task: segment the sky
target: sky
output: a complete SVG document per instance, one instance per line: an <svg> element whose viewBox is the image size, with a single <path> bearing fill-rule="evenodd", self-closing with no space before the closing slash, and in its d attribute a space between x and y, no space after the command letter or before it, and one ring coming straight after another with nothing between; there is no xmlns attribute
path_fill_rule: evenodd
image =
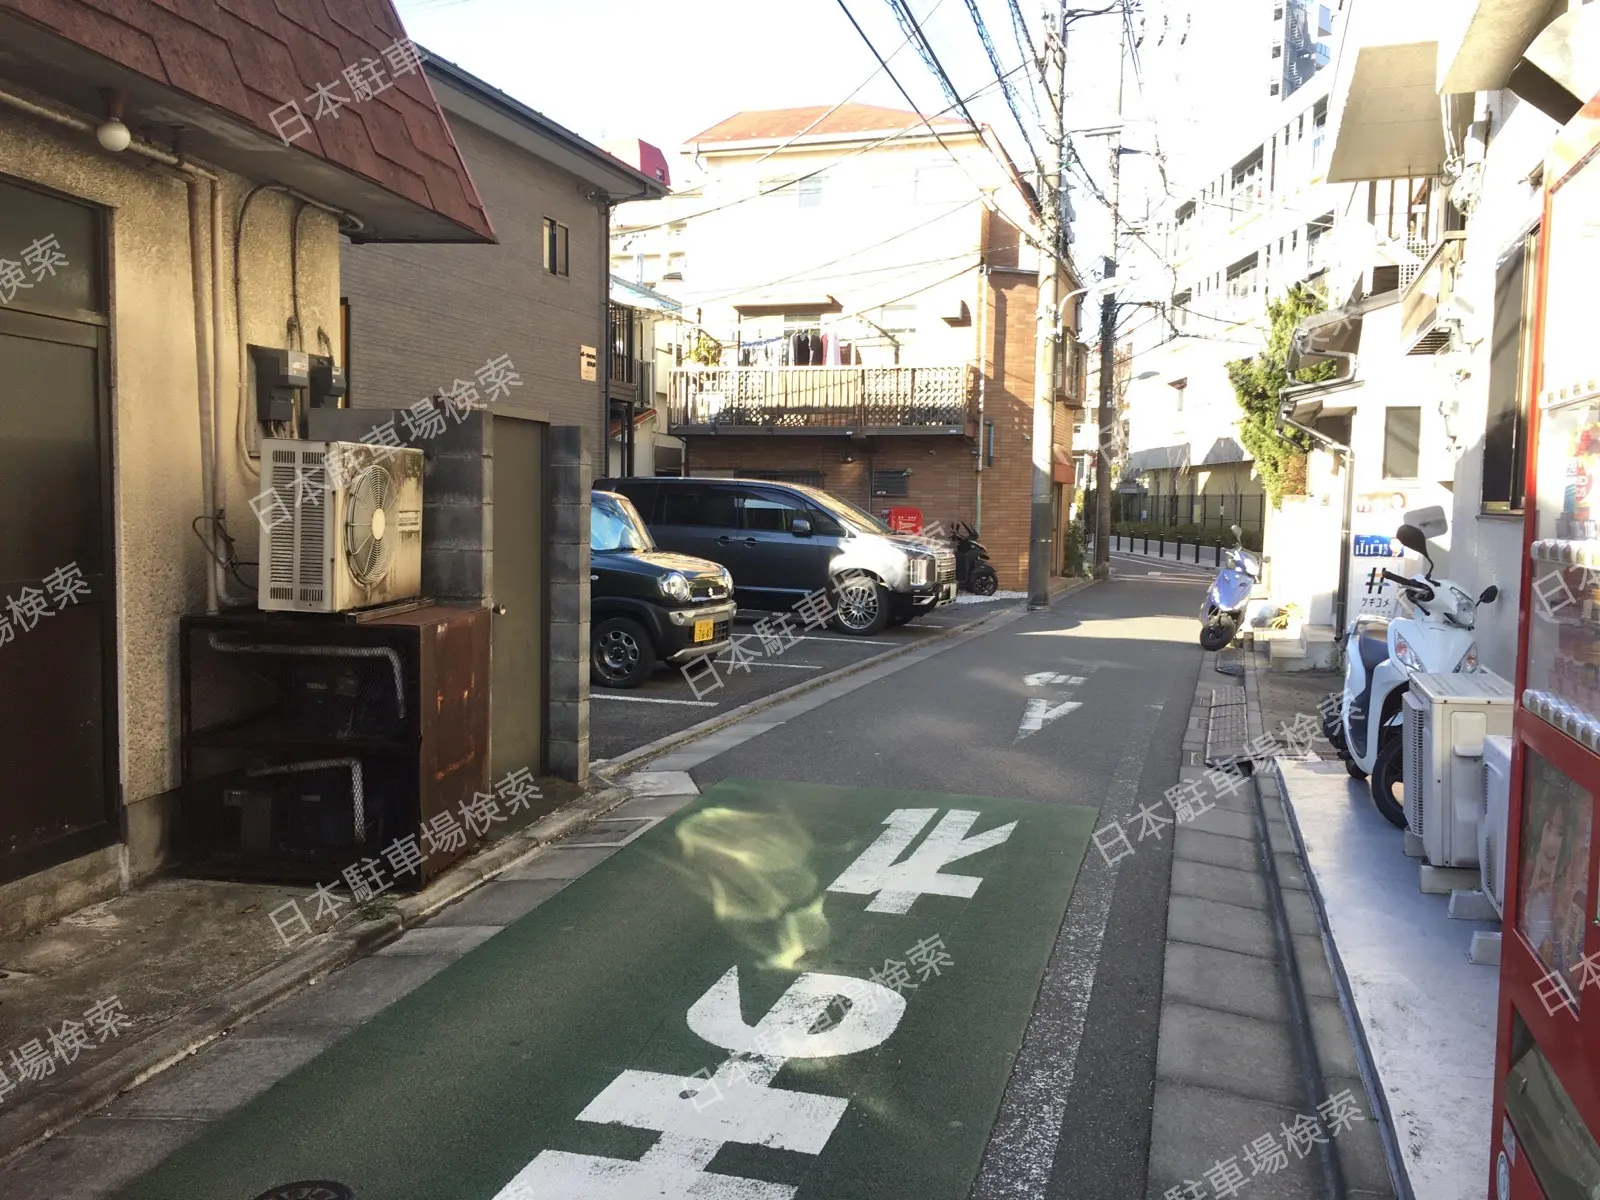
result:
<svg viewBox="0 0 1600 1200"><path fill-rule="evenodd" d="M689 137L742 110L834 104L847 98L906 110L906 100L883 72L837 0L681 0L674 4L614 0L397 0L397 8L413 40L592 141L639 138L667 150L670 162ZM1022 63L1007 0L909 0L938 57L963 98L996 80L968 6L978 7L1004 70ZM1115 120L1119 19L1109 15L1076 22L1069 43L1069 127L1087 129ZM845 0L855 18L923 112L933 114L949 104L934 74L907 42L887 0ZM1031 165L1028 148L998 86L969 106L978 121L992 125L1019 166ZM1099 205L1082 188L1073 194L1079 221L1079 257L1092 258L1102 252L1109 227ZM1083 141L1081 152L1102 187L1110 181L1108 143L1102 138ZM1019 107L1042 154L1047 146L1038 134L1025 71L1017 74ZM1043 25L1041 0L1018 0L1037 45ZM1128 111L1138 109L1137 89L1130 75L1126 94Z"/></svg>

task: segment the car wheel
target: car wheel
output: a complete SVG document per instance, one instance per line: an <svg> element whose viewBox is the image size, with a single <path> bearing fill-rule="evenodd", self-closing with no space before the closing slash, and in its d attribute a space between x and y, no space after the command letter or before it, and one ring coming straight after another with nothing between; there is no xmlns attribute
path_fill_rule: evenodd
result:
<svg viewBox="0 0 1600 1200"><path fill-rule="evenodd" d="M1403 738L1398 734L1391 734L1382 741L1370 777L1371 794L1378 810L1390 823L1402 829L1407 827L1404 805L1403 752Z"/></svg>
<svg viewBox="0 0 1600 1200"><path fill-rule="evenodd" d="M834 626L842 632L860 636L870 636L881 631L889 620L889 593L877 579L864 575L836 578L830 587L834 604Z"/></svg>
<svg viewBox="0 0 1600 1200"><path fill-rule="evenodd" d="M643 683L653 671L656 664L656 651L650 636L638 622L621 616L604 620L594 627L591 637L591 681L598 686L613 688L634 688Z"/></svg>

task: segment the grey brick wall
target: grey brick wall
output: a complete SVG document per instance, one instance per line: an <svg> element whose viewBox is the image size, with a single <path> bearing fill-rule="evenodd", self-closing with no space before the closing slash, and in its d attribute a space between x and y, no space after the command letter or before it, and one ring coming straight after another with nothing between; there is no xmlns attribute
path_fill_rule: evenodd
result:
<svg viewBox="0 0 1600 1200"><path fill-rule="evenodd" d="M489 359L509 355L523 383L492 406L511 415L581 428L598 445L602 402L599 382L580 379L579 346L601 348L609 285L603 249L605 212L585 195L587 186L571 175L458 118L451 128L494 224L499 245L344 245L342 252L342 294L350 306L351 336L347 351L351 406L404 408L459 379L469 380ZM542 221L547 215L569 226L570 276L548 275L543 266Z"/></svg>

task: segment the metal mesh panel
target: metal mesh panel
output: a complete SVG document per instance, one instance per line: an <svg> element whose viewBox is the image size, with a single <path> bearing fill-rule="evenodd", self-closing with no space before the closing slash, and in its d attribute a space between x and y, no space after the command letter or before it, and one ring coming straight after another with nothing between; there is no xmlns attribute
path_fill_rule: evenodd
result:
<svg viewBox="0 0 1600 1200"><path fill-rule="evenodd" d="M1424 800L1426 761L1426 732L1428 709L1416 703L1409 695L1404 705L1404 784L1406 819L1411 831L1418 837L1423 836L1425 807Z"/></svg>

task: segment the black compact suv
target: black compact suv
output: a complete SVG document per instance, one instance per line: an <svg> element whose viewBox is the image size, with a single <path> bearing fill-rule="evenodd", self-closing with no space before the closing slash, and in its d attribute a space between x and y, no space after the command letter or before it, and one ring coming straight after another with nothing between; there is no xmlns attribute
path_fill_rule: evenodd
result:
<svg viewBox="0 0 1600 1200"><path fill-rule="evenodd" d="M797 484L742 479L657 477L599 480L594 486L626 495L643 516L656 543L670 550L702 556L728 567L736 581L739 606L770 611L786 611L813 592L831 590L834 627L849 634L872 635L888 624L900 624L956 600L955 556L949 545L926 538L893 533L880 519L828 492Z"/></svg>
<svg viewBox="0 0 1600 1200"><path fill-rule="evenodd" d="M591 494L591 679L595 685L616 688L635 688L648 678L660 661L675 665L708 653L719 653L729 647L731 624L736 610L729 571L713 561L658 550L645 524L627 497L596 489Z"/></svg>

